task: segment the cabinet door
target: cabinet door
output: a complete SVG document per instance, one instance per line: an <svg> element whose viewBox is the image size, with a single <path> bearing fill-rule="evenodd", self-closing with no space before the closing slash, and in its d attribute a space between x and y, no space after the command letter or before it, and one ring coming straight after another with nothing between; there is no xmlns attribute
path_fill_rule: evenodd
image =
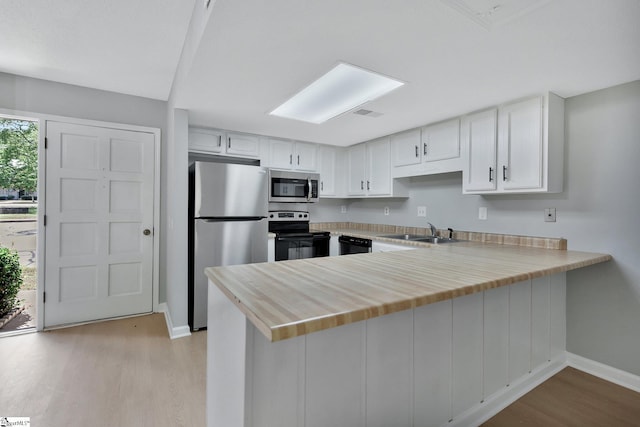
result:
<svg viewBox="0 0 640 427"><path fill-rule="evenodd" d="M456 158L460 156L460 119L456 119L426 127L422 130L422 149L423 161L428 162Z"/></svg>
<svg viewBox="0 0 640 427"><path fill-rule="evenodd" d="M495 190L497 177L496 164L496 154L497 141L496 136L497 112L495 108L464 117L461 126L462 141L466 154L465 165L463 169L463 192L482 192Z"/></svg>
<svg viewBox="0 0 640 427"><path fill-rule="evenodd" d="M269 157L268 166L270 167L282 169L291 169L293 166L293 142L284 140L273 139L269 139Z"/></svg>
<svg viewBox="0 0 640 427"><path fill-rule="evenodd" d="M228 154L238 155L246 157L259 157L260 142L258 137L253 135L245 135L243 134L227 133L226 152Z"/></svg>
<svg viewBox="0 0 640 427"><path fill-rule="evenodd" d="M348 170L348 195L365 195L366 193L365 187L366 181L365 177L366 167L366 148L365 144L360 144L349 147L347 152Z"/></svg>
<svg viewBox="0 0 640 427"><path fill-rule="evenodd" d="M531 99L507 105L501 108L499 113L498 158L500 187L505 190L525 190L542 188L543 182L543 142L542 123L543 101L541 96Z"/></svg>
<svg viewBox="0 0 640 427"><path fill-rule="evenodd" d="M420 129L417 129L391 136L391 141L393 156L393 165L396 167L417 164L421 163L421 150Z"/></svg>
<svg viewBox="0 0 640 427"><path fill-rule="evenodd" d="M316 171L317 167L316 162L316 158L317 148L316 144L300 142L295 143L293 159L295 169L307 171Z"/></svg>
<svg viewBox="0 0 640 427"><path fill-rule="evenodd" d="M336 149L330 146L322 145L318 149L318 171L320 175L320 196L331 196L335 195L336 160Z"/></svg>
<svg viewBox="0 0 640 427"><path fill-rule="evenodd" d="M189 136L188 145L189 151L213 153L221 153L224 149L223 145L224 141L224 136L223 132L209 129L189 128Z"/></svg>
<svg viewBox="0 0 640 427"><path fill-rule="evenodd" d="M392 179L391 175L390 152L390 143L389 138L385 138L367 143L367 176L366 189L368 195L391 195L391 183Z"/></svg>

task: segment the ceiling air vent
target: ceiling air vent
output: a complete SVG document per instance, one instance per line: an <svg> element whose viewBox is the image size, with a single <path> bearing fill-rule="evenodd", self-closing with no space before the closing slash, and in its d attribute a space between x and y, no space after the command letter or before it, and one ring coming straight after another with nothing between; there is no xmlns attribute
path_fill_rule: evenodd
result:
<svg viewBox="0 0 640 427"><path fill-rule="evenodd" d="M370 110L364 109L361 109L354 111L354 114L371 117L378 117L382 115L382 113L376 112Z"/></svg>

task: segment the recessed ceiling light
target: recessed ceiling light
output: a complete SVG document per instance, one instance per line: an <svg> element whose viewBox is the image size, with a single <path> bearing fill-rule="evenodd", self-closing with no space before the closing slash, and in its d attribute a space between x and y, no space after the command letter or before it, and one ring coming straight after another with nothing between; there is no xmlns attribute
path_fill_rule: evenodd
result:
<svg viewBox="0 0 640 427"><path fill-rule="evenodd" d="M344 63L340 63L331 70L298 93L269 114L273 115L318 124L322 123L386 94L403 85L405 83L365 69Z"/></svg>

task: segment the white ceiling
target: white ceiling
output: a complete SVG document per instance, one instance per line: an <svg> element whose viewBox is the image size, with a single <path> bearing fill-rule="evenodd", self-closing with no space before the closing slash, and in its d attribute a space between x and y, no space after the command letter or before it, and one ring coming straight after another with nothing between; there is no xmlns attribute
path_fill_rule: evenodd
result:
<svg viewBox="0 0 640 427"><path fill-rule="evenodd" d="M272 0L217 0L187 73L176 94L176 106L189 110L190 124L338 145L348 145L452 117L513 99L550 90L567 97L640 78L640 0ZM204 12L204 0L3 0L0 18L0 71L159 99L167 100L194 5L196 14ZM348 113L318 126L271 116L267 113L342 60L408 82L402 88L363 107L383 114L377 118Z"/></svg>
<svg viewBox="0 0 640 427"><path fill-rule="evenodd" d="M191 16L195 0L3 0L0 4L0 71L8 73L146 97L166 100L169 94Z"/></svg>

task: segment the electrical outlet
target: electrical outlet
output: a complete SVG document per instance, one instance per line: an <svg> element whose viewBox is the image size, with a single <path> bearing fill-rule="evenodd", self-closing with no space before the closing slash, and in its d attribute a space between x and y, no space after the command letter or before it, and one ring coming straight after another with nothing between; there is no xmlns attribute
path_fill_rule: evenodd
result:
<svg viewBox="0 0 640 427"><path fill-rule="evenodd" d="M346 205L342 205L341 208L341 213L347 213L347 207Z"/></svg>
<svg viewBox="0 0 640 427"><path fill-rule="evenodd" d="M417 216L420 217L425 217L427 216L426 211L426 206L418 206L417 209Z"/></svg>
<svg viewBox="0 0 640 427"><path fill-rule="evenodd" d="M545 222L556 222L556 208L545 208L544 214Z"/></svg>
<svg viewBox="0 0 640 427"><path fill-rule="evenodd" d="M481 220L487 220L487 207L479 207L478 215L478 219Z"/></svg>
<svg viewBox="0 0 640 427"><path fill-rule="evenodd" d="M384 207L384 215L387 216L390 214L390 208L388 207Z"/></svg>

